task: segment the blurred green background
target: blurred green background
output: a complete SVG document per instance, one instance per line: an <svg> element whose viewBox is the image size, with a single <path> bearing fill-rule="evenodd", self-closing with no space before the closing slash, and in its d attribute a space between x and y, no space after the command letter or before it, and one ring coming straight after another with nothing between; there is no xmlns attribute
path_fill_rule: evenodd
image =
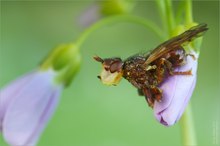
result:
<svg viewBox="0 0 220 146"><path fill-rule="evenodd" d="M83 61L81 69L70 87L63 92L60 104L54 116L42 136L39 142L39 146L144 146L148 145L159 146L177 146L181 145L181 138L180 123L168 128L163 126L156 121L151 110L143 97L139 97L135 88L130 85L125 79L117 87L110 87L102 85L96 77L99 74L101 66L92 60L92 56L97 54L104 57L120 56L124 58L141 51L151 49L161 43L157 36L150 31L138 25L126 23L118 23L116 24L103 27L92 33L80 49L83 57ZM1 1L1 24L0 69L0 87L2 87L12 80L23 74L36 68L39 63L48 53L54 47L62 43L68 43L74 41L80 34L83 30L78 23L78 18L82 12L92 4L92 1L26 1L21 2L17 1ZM198 22L203 22L207 23L210 29L205 35L199 59L198 80L191 102L198 143L199 146L220 145L219 136L220 131L219 90L219 72L219 1L193 1L193 7L194 19ZM157 8L155 2L151 1L138 1L134 9L135 14L151 19L160 25L160 20ZM0 146L6 146L6 144L0 134Z"/></svg>

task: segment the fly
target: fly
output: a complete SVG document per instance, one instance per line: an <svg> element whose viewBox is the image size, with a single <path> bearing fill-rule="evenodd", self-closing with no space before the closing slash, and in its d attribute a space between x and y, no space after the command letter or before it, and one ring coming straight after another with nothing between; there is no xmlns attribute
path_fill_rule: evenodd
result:
<svg viewBox="0 0 220 146"><path fill-rule="evenodd" d="M103 59L97 56L94 57L94 59L102 64L103 69L101 73L98 77L104 84L109 85L117 85L120 81L122 77L129 81L131 84L137 88L139 95L145 96L147 102L150 107L153 107L155 100L159 102L162 100L162 95L163 91L159 87L169 76L180 75L192 75L191 70L187 70L182 72L175 71L175 69L185 64L187 60L186 61L187 56L191 56L194 59L196 59L194 55L186 53L183 47L183 45L190 42L196 38L201 37L204 32L208 30L207 24L200 24L193 27L183 33L164 42L151 51L146 53L140 54L135 55L128 58L123 61L122 59L117 57L113 58L109 58Z"/></svg>

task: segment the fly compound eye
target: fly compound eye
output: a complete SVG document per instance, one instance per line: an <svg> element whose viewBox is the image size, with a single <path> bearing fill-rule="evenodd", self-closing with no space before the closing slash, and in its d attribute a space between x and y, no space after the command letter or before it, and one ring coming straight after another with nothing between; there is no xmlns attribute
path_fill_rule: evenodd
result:
<svg viewBox="0 0 220 146"><path fill-rule="evenodd" d="M103 63L103 67L104 67L106 71L109 71L110 68L112 63L113 63L113 59L109 58L105 59L104 59Z"/></svg>
<svg viewBox="0 0 220 146"><path fill-rule="evenodd" d="M118 60L118 61L113 62L110 67L110 72L113 73L117 71L118 73L121 69L123 64L122 61Z"/></svg>

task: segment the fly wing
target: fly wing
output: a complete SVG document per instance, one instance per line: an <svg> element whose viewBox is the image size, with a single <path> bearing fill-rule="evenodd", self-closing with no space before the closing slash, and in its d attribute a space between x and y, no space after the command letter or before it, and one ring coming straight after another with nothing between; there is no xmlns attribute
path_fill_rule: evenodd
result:
<svg viewBox="0 0 220 146"><path fill-rule="evenodd" d="M158 46L152 51L150 56L147 59L145 63L145 64L149 64L160 57L169 52L173 50L177 49L182 45L186 43L190 42L196 38L197 38L203 35L204 32L208 30L207 25L208 24L200 24L198 25L193 27L181 34L166 41Z"/></svg>

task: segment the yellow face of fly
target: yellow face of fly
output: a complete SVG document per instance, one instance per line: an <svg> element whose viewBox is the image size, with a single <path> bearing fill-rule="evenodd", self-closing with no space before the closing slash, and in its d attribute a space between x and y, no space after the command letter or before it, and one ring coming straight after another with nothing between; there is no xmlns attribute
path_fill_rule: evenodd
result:
<svg viewBox="0 0 220 146"><path fill-rule="evenodd" d="M108 85L117 85L120 81L122 77L123 71L122 66L123 68L123 60L122 62L121 58L109 58L103 59L98 56L94 56L93 58L98 62L102 63L102 69L101 73L98 77L101 81L103 84Z"/></svg>
<svg viewBox="0 0 220 146"><path fill-rule="evenodd" d="M117 85L120 81L122 77L122 72L117 72L111 73L110 71L106 71L104 67L103 68L99 77L100 77L101 82L106 85Z"/></svg>

